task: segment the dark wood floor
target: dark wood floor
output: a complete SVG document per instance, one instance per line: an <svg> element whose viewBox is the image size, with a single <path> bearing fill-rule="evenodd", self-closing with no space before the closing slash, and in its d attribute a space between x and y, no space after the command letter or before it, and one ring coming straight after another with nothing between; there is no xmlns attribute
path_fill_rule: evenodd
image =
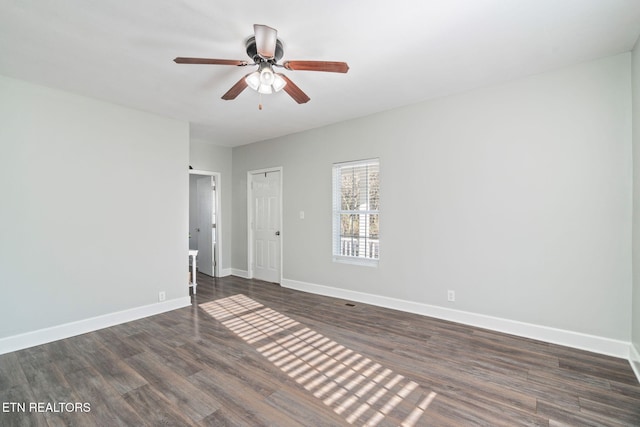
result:
<svg viewBox="0 0 640 427"><path fill-rule="evenodd" d="M627 361L415 315L288 290L273 284L231 277L213 280L202 275L193 306L126 324L0 356L0 425L83 426L199 425L226 426L453 425L640 426L640 387Z"/></svg>

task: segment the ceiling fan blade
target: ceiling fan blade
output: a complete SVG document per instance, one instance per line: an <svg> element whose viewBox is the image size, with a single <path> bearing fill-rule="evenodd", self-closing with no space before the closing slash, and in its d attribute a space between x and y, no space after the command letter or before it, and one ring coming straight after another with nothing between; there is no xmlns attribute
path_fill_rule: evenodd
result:
<svg viewBox="0 0 640 427"><path fill-rule="evenodd" d="M289 70L296 70L319 71L329 72L346 73L349 69L347 62L325 61L316 61L296 60L284 62L283 66Z"/></svg>
<svg viewBox="0 0 640 427"><path fill-rule="evenodd" d="M286 92L298 103L301 104L308 102L310 99L305 93L286 76L277 72L276 74L283 78L287 82L283 89Z"/></svg>
<svg viewBox="0 0 640 427"><path fill-rule="evenodd" d="M207 58L198 58L182 57L178 57L173 60L179 64L200 64L223 65L229 65L244 66L248 65L248 61L238 60L219 59Z"/></svg>
<svg viewBox="0 0 640 427"><path fill-rule="evenodd" d="M246 82L246 77L250 74L248 74L243 77L230 88L221 98L224 100L234 100L248 85Z"/></svg>
<svg viewBox="0 0 640 427"><path fill-rule="evenodd" d="M257 52L263 59L273 59L275 56L277 37L277 30L266 25L254 24L254 30Z"/></svg>

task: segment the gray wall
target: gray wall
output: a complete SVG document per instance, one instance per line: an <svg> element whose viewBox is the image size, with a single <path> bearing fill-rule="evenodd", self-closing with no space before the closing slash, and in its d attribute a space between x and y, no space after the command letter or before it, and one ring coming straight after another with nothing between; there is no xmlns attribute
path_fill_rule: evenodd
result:
<svg viewBox="0 0 640 427"><path fill-rule="evenodd" d="M187 297L186 277L188 178L187 172L189 133L188 124L0 76L0 246L0 338L156 303L159 291L165 291L167 300Z"/></svg>
<svg viewBox="0 0 640 427"><path fill-rule="evenodd" d="M636 356L640 355L640 38L633 52L632 85L633 83L633 153L634 173L633 180L634 184L633 189L633 300L633 307L632 311L633 315L633 327L632 342L635 347L636 352ZM638 372L637 373L640 377L640 359L636 360Z"/></svg>
<svg viewBox="0 0 640 427"><path fill-rule="evenodd" d="M283 278L435 305L615 339L630 341L631 332L631 67L631 55L627 53L497 86L439 99L264 142L233 148L233 183L232 268L247 271L246 174L248 170L283 166ZM379 156L381 167L381 257L378 269L331 262L331 163ZM448 288L457 291L454 305L446 301ZM298 211L305 210L305 220L298 219Z"/></svg>
<svg viewBox="0 0 640 427"><path fill-rule="evenodd" d="M221 198L220 214L218 219L219 223L219 242L222 246L219 274L224 275L231 273L231 250L232 242L231 235L233 219L232 214L232 149L228 147L223 147L214 145L210 142L193 139L190 143L189 163L195 170L199 170L220 173L220 182L218 186Z"/></svg>

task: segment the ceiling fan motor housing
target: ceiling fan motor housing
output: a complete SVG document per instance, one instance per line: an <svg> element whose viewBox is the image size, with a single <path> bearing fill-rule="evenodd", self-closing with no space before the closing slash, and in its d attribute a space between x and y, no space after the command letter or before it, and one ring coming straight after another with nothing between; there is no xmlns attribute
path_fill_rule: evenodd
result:
<svg viewBox="0 0 640 427"><path fill-rule="evenodd" d="M266 59L261 57L257 52L257 48L255 38L255 36L251 36L246 43L246 52L249 57L256 63L266 62L275 63L280 60L283 56L283 46L282 42L278 38L276 42L275 54L273 59Z"/></svg>

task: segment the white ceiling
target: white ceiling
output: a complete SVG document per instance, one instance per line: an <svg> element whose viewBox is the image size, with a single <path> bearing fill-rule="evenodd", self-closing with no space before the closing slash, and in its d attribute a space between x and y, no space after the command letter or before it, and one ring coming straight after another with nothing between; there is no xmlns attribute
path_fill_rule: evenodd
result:
<svg viewBox="0 0 640 427"><path fill-rule="evenodd" d="M192 137L225 146L235 146L284 135L385 110L631 50L640 33L640 0L322 0L128 0L0 0L0 74L189 122ZM219 98L250 69L216 65L177 65L172 60L177 56L185 56L248 60L243 43L252 34L254 22L276 28L285 50L282 61L290 59L344 61L351 67L347 74L300 71L284 71L312 100L300 106L284 92L263 97L264 110L258 110L259 95L248 88L232 102Z"/></svg>

